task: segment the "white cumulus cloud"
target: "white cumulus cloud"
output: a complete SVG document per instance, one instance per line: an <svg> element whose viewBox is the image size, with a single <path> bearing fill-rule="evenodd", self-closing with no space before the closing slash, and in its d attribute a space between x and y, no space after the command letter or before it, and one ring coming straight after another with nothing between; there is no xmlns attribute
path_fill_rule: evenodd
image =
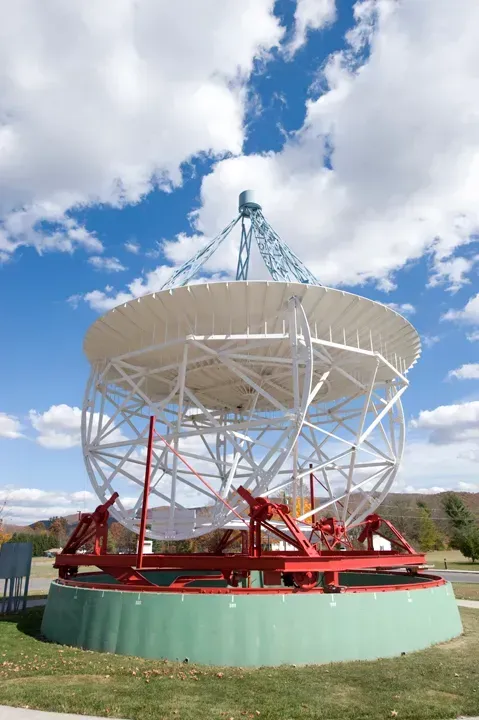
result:
<svg viewBox="0 0 479 720"><path fill-rule="evenodd" d="M39 445L49 449L68 449L81 445L81 420L82 412L79 407L74 407L64 404L51 406L48 410L42 413L35 410L30 410L29 417L33 429L37 432L36 441ZM124 440L125 438L120 429L113 429L108 439L112 442ZM99 414L94 412L92 423L93 432L98 427L99 419ZM109 416L105 414L103 418L103 427L110 420Z"/></svg>
<svg viewBox="0 0 479 720"><path fill-rule="evenodd" d="M479 438L479 400L440 406L432 410L425 410L420 412L417 418L413 420L411 424L413 428L431 431L429 441L437 445L445 445L455 442L473 442L476 446Z"/></svg>
<svg viewBox="0 0 479 720"><path fill-rule="evenodd" d="M129 241L123 244L126 251L131 253L134 254L138 254L140 250L140 246L137 242Z"/></svg>
<svg viewBox="0 0 479 720"><path fill-rule="evenodd" d="M40 413L35 410L30 410L29 417L31 424L38 434L36 440L43 447L54 449L65 449L74 447L80 444L80 438L81 412L80 408L63 404L51 406L47 411Z"/></svg>
<svg viewBox="0 0 479 720"><path fill-rule="evenodd" d="M441 338L440 336L434 335L424 335L423 337L422 335L422 340L425 347L430 348L432 347L439 342L440 342Z"/></svg>
<svg viewBox="0 0 479 720"><path fill-rule="evenodd" d="M415 314L416 308L412 304L408 303L396 303L392 302L390 303L386 303L386 305L398 313L406 316L410 315Z"/></svg>
<svg viewBox="0 0 479 720"><path fill-rule="evenodd" d="M477 190L479 183L479 136L474 118L479 115L479 5L465 0L425 0L421 3L365 0L356 4L357 25L349 35L350 47L330 57L319 80L323 93L307 102L304 126L288 139L282 151L226 158L218 163L202 183L200 209L195 216L194 230L211 238L232 218L235 199L240 191L253 186L271 224L324 284L360 284L373 279L384 289L394 288L396 271L426 254L431 261L431 284L443 283L455 290L467 281L473 263L460 254L479 230ZM226 243L209 264L209 270L234 272L237 253ZM176 260L185 259L192 248L182 238ZM163 248L170 257L170 244ZM253 275L265 272L252 268Z"/></svg>
<svg viewBox="0 0 479 720"><path fill-rule="evenodd" d="M288 55L292 55L306 43L308 30L318 30L328 25L334 21L336 16L335 0L297 0L296 8L294 16L294 35L287 48Z"/></svg>
<svg viewBox="0 0 479 720"><path fill-rule="evenodd" d="M466 379L479 379L479 363L466 363L458 368L453 370L449 372L448 377L451 378L455 378L463 380Z"/></svg>
<svg viewBox="0 0 479 720"><path fill-rule="evenodd" d="M118 272L123 271L127 269L116 257L92 256L87 260L96 270L108 272Z"/></svg>
<svg viewBox="0 0 479 720"><path fill-rule="evenodd" d="M443 317L444 320L457 321L470 325L479 325L479 293L469 299L464 308L458 310L450 309ZM473 340L477 340L476 333L475 330L469 338ZM479 337L479 330L477 334Z"/></svg>
<svg viewBox="0 0 479 720"><path fill-rule="evenodd" d="M0 437L14 439L22 437L22 431L21 433L22 426L19 419L15 416L2 412L0 412Z"/></svg>
<svg viewBox="0 0 479 720"><path fill-rule="evenodd" d="M0 129L0 259L8 259L20 245L33 245L39 250L71 251L80 246L97 253L103 248L100 241L68 215L73 208L102 202L116 206L136 202L155 186L167 189L181 182L180 164L201 151L219 156L240 153L244 137L244 116L247 98L246 85L256 59L266 58L271 49L279 44L284 32L273 12L274 0L223 0L138 2L134 0L92 0L46 1L24 0L0 3L0 103L2 110Z"/></svg>
<svg viewBox="0 0 479 720"><path fill-rule="evenodd" d="M67 492L60 490L45 490L27 487L3 486L0 490L0 506L5 504L5 523L27 524L40 520L47 520L51 517L74 514L78 511L84 512L93 510L100 502L93 492L85 490L73 492Z"/></svg>

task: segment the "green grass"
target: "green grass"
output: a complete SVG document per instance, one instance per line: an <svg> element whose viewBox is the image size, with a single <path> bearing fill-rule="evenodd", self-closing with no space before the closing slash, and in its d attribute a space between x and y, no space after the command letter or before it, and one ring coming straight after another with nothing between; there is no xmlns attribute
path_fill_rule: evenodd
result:
<svg viewBox="0 0 479 720"><path fill-rule="evenodd" d="M39 590L32 590L34 591L29 591L28 595L28 599L33 600L45 599L46 600L48 596L48 593L43 592ZM0 599L4 597L3 591L1 592L0 593Z"/></svg>
<svg viewBox="0 0 479 720"><path fill-rule="evenodd" d="M457 599L462 599L479 601L479 583L454 583L454 594Z"/></svg>
<svg viewBox="0 0 479 720"><path fill-rule="evenodd" d="M479 610L462 610L465 635L443 645L396 659L317 666L250 669L213 668L95 653L43 642L39 634L42 611L36 608L20 619L11 617L0 621L0 703L49 710L143 720L239 720L258 717L265 720L379 720L396 717L400 720L427 720L479 714Z"/></svg>
<svg viewBox="0 0 479 720"><path fill-rule="evenodd" d="M444 558L447 562L447 569L458 570L474 570L479 572L479 562L473 563L462 555L461 551L451 550L446 551L435 551L427 553L426 558L428 564L434 564L437 569L445 569L444 564Z"/></svg>

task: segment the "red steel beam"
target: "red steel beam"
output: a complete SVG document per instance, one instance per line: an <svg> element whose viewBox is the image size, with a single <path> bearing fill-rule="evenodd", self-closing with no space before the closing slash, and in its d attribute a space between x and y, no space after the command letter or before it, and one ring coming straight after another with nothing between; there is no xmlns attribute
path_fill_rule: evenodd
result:
<svg viewBox="0 0 479 720"><path fill-rule="evenodd" d="M143 567L144 546L146 531L148 504L150 487L152 454L153 448L153 439L155 431L155 424L156 420L155 416L150 416L147 451L145 473L144 488L142 506L140 530L138 544L137 560L136 563L138 569L142 569Z"/></svg>
<svg viewBox="0 0 479 720"><path fill-rule="evenodd" d="M310 571L329 572L371 568L397 568L423 565L426 557L422 554L400 554L376 552L339 552L313 557L293 553L287 554L264 554L258 557L247 556L240 554L221 555L195 554L148 554L144 556L142 569L202 570L234 571L243 570L263 570L289 572L301 572ZM92 554L72 555L57 555L55 567L75 567L86 566L126 568L136 566L137 555L114 555L100 556Z"/></svg>
<svg viewBox="0 0 479 720"><path fill-rule="evenodd" d="M141 586L137 584L133 585L115 585L100 582L104 573L88 573L89 579L94 575L98 577L98 581L83 581L81 574L73 580L62 579L57 581L59 584L74 587L102 590L117 590L129 592L147 592L193 594L222 594L226 595L269 594L278 594L284 595L297 593L297 588L287 587L276 588L272 587L257 588L243 587L199 587L179 586L174 583L169 586L160 586L152 584ZM392 583L388 585L381 585L345 586L341 587L341 594L364 593L379 593L395 591L411 591L440 586L447 584L445 580L437 576L423 575L424 580L420 582L408 583ZM308 593L325 594L324 588L319 586L309 590ZM196 578L202 580L207 578ZM209 576L210 580L215 579ZM404 577L404 573L400 574Z"/></svg>
<svg viewBox="0 0 479 720"><path fill-rule="evenodd" d="M310 472L309 476L310 482L310 497L311 509L315 509L315 505L314 482L314 476L312 471L313 465L311 462L309 466L310 468ZM311 517L311 524L314 525L315 523L315 515L314 513Z"/></svg>

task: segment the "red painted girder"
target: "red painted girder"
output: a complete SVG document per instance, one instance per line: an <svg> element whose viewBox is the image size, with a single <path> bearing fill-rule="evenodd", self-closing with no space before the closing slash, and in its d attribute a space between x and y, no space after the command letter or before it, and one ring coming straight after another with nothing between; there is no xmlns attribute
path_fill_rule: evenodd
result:
<svg viewBox="0 0 479 720"><path fill-rule="evenodd" d="M59 583L70 587L89 588L100 590L110 590L165 593L198 594L221 594L228 595L295 594L299 590L289 587L276 588L266 587L262 588L224 587L183 587L165 586L161 587L153 584L143 586L135 585L113 585L109 583L101 583L102 574L98 572L98 582L82 582L80 574L76 580L58 580ZM441 586L447 583L444 579L436 576L430 576L424 575L424 581L404 584L354 586L340 588L342 593L348 594L355 593L378 593L396 591L411 591ZM323 594L324 590L320 587L306 591L309 593ZM404 572L399 574L404 576Z"/></svg>
<svg viewBox="0 0 479 720"><path fill-rule="evenodd" d="M143 576L138 570L128 567L123 568L116 566L104 565L100 569L105 573L117 579L120 583L137 587L150 586L155 587L155 584Z"/></svg>
<svg viewBox="0 0 479 720"><path fill-rule="evenodd" d="M326 553L314 558L293 553L267 554L255 558L239 554L217 556L206 554L175 554L161 555L149 554L144 556L142 569L203 570L231 571L236 570L276 570L285 572L322 571L341 571L365 568L399 568L407 566L416 566L425 564L425 554L393 554L386 552L349 552ZM68 566L72 567L91 566L115 568L131 568L135 566L137 555L110 555L100 556L91 554L73 555L57 555L55 567Z"/></svg>

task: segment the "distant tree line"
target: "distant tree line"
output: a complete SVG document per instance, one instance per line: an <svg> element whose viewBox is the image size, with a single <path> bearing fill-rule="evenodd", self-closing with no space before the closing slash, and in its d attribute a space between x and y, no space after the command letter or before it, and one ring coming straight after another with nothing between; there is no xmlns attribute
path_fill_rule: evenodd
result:
<svg viewBox="0 0 479 720"><path fill-rule="evenodd" d="M443 495L441 499L440 509L441 515L435 514L438 510L433 510L426 501L421 500L412 505L405 496L396 495L390 495L384 505L379 510L380 514L392 522L411 544L424 552L449 548L459 550L465 557L470 559L474 562L479 559L479 523L477 517L469 510L460 496L452 491Z"/></svg>
<svg viewBox="0 0 479 720"><path fill-rule="evenodd" d="M436 499L415 501L403 495L390 495L379 511L382 516L391 521L412 545L424 552L450 548L459 550L464 556L474 562L479 559L479 524L478 519L457 493L449 492ZM34 556L42 556L50 549L64 547L70 532L66 519L61 517L52 517L47 523L37 522L30 527L29 532L15 532L11 535L0 525L0 546L5 542L32 542ZM153 551L157 553L213 552L224 533L220 529L197 538L179 541L153 541ZM137 535L118 522L112 522L109 527L108 550L114 553L137 553ZM229 551L239 551L242 547L239 539L229 547ZM303 509L305 513L310 508L308 503ZM86 550L93 551L92 545Z"/></svg>
<svg viewBox="0 0 479 720"><path fill-rule="evenodd" d="M153 553L180 553L203 552L210 552L215 549L222 537L224 531L220 530L216 530L197 538L177 541L167 541L153 540ZM110 552L133 553L137 553L137 544L138 536L118 522L113 522L110 526L108 548ZM236 551L241 549L241 542L239 539L229 547L229 551Z"/></svg>
<svg viewBox="0 0 479 720"><path fill-rule="evenodd" d="M45 553L52 548L56 547L56 537L50 533L44 532L16 532L12 534L7 542L14 543L24 543L28 542L32 544L32 553L34 557L39 557L44 556Z"/></svg>
<svg viewBox="0 0 479 720"><path fill-rule="evenodd" d="M0 527L0 547L3 542L18 543L28 542L32 544L32 552L34 557L38 557L42 556L50 549L63 547L68 537L68 527L66 519L61 517L52 517L48 522L48 529L46 524L42 522L37 522L30 526L29 531L20 531L12 533L2 532Z"/></svg>

